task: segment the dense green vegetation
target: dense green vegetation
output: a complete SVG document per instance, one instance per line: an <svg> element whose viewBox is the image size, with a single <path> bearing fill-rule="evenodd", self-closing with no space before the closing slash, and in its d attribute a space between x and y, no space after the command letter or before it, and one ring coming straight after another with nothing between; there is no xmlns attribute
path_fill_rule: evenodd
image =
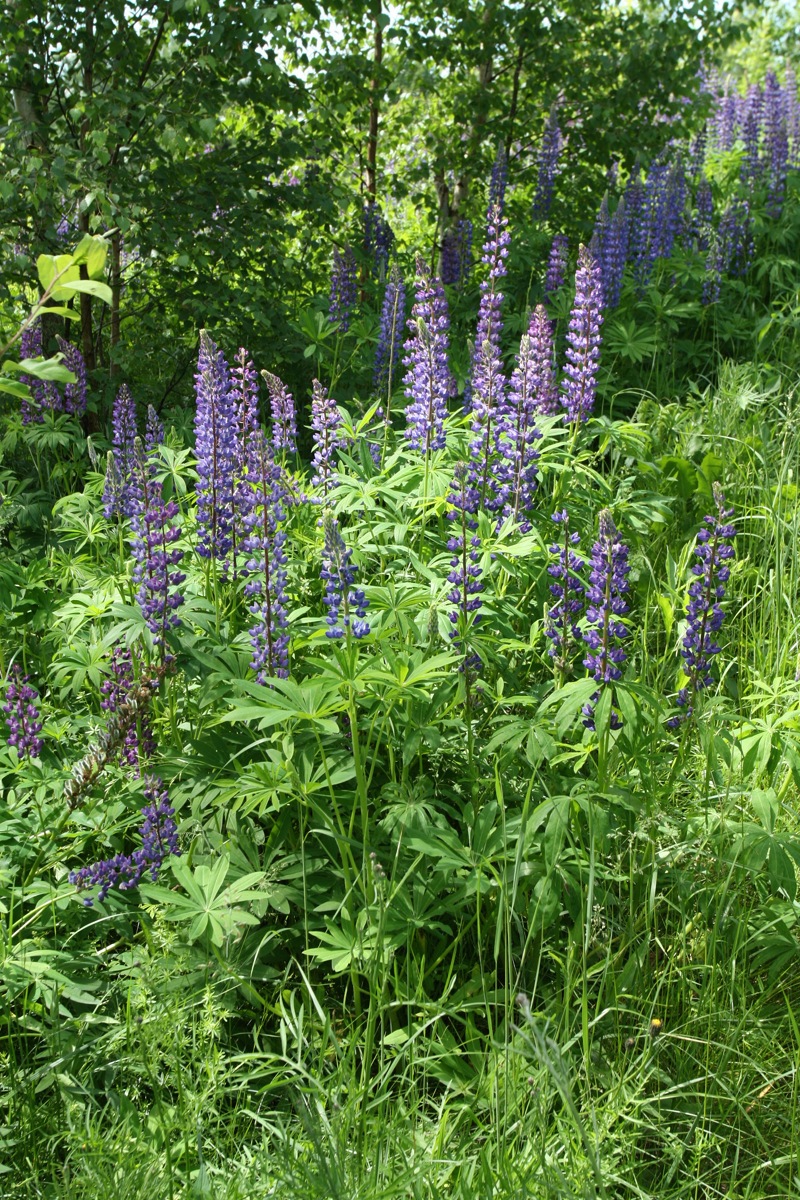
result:
<svg viewBox="0 0 800 1200"><path fill-rule="evenodd" d="M18 0L0 15L0 53L12 86L0 101L0 242L0 689L0 1194L12 1198L443 1198L800 1197L800 512L800 122L787 9L733 16L717 6L475 3L213 4L188 2L84 5Z"/></svg>

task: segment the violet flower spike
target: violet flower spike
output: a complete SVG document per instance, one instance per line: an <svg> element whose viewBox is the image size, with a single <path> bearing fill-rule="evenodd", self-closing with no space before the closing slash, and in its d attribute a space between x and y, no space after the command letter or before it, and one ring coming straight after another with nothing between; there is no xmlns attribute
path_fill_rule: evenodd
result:
<svg viewBox="0 0 800 1200"><path fill-rule="evenodd" d="M548 216L553 202L556 177L558 173L558 162L565 142L559 126L557 106L553 104L546 123L538 156L538 169L536 190L533 203L533 217L543 220Z"/></svg>
<svg viewBox="0 0 800 1200"><path fill-rule="evenodd" d="M447 230L442 240L440 266L442 283L446 285L463 286L468 280L472 265L472 248L473 228L471 220L460 218Z"/></svg>
<svg viewBox="0 0 800 1200"><path fill-rule="evenodd" d="M32 406L26 399L21 401L21 416L23 424L42 423L44 410L57 412L62 410L62 399L56 384L51 381L44 381L28 375L21 375L19 379L29 387L34 402ZM43 337L41 319L38 319L23 330L20 340L20 359L32 359L43 358Z"/></svg>
<svg viewBox="0 0 800 1200"><path fill-rule="evenodd" d="M123 891L137 887L146 873L154 883L167 856L180 854L177 829L167 790L160 778L153 776L145 779L144 792L145 804L141 812L143 819L138 831L142 843L141 848L129 855L121 854L69 873L69 882L82 891L99 885L96 901L102 902L114 886ZM92 907L95 898L88 897L83 900L86 907Z"/></svg>
<svg viewBox="0 0 800 1200"><path fill-rule="evenodd" d="M549 589L556 602L548 610L545 632L552 643L548 652L563 679L570 671L574 651L581 638L581 632L578 623L584 611L585 591L583 580L585 561L579 552L572 548L580 545L580 534L570 530L569 512L565 509L552 514L551 520L562 529L562 543L550 545L549 550L556 560L546 568L555 581Z"/></svg>
<svg viewBox="0 0 800 1200"><path fill-rule="evenodd" d="M276 455L297 454L297 432L295 406L292 395L278 376L266 371L260 372L266 383L270 398L272 426L272 446Z"/></svg>
<svg viewBox="0 0 800 1200"><path fill-rule="evenodd" d="M544 282L544 296L545 302L564 285L566 278L566 271L568 259L568 239L566 235L556 234L553 240L549 254L547 269Z"/></svg>
<svg viewBox="0 0 800 1200"><path fill-rule="evenodd" d="M622 543L609 511L605 509L599 513L599 536L592 548L590 562L591 568L586 596L588 603L586 611L587 628L583 635L583 639L590 652L583 660L584 665L594 679L603 687L609 686L621 678L621 665L627 657L619 644L628 634L627 627L618 619L629 610L623 595L629 591L628 548ZM597 690L583 709L584 725L590 729L594 728L594 710L602 690ZM612 729L620 729L622 722L618 714L612 709L610 721Z"/></svg>
<svg viewBox="0 0 800 1200"><path fill-rule="evenodd" d="M328 395L327 390L316 378L313 382L311 423L312 435L312 464L314 471L312 478L312 485L321 488L324 500L335 485L334 474L337 464L335 455L338 450L346 448L346 439L342 426L342 418L334 399Z"/></svg>
<svg viewBox="0 0 800 1200"><path fill-rule="evenodd" d="M387 418L391 403L392 389L401 346L401 333L405 317L405 288L399 268L395 265L392 269L385 291L381 314L378 341L376 347L373 375L373 387L378 393L387 393Z"/></svg>
<svg viewBox="0 0 800 1200"><path fill-rule="evenodd" d="M334 248L329 305L329 318L331 322L338 325L340 332L344 333L349 329L357 298L356 261L352 250L348 245L342 252Z"/></svg>
<svg viewBox="0 0 800 1200"><path fill-rule="evenodd" d="M355 588L356 568L351 562L352 550L346 547L337 521L330 512L326 512L323 520L324 540L320 577L326 585L325 602L327 613L327 638L335 640L343 638L348 630L358 640L370 633L370 625L365 619L368 604L363 589Z"/></svg>
<svg viewBox="0 0 800 1200"><path fill-rule="evenodd" d="M113 458L116 474L109 483L108 472L103 495L104 515L109 520L115 515L126 517L131 517L133 500L131 480L133 468L134 442L137 435L137 427L135 403L127 385L123 384L120 388L114 401L112 417L112 436Z"/></svg>
<svg viewBox="0 0 800 1200"><path fill-rule="evenodd" d="M102 696L101 709L112 714L116 713L121 705L127 702L134 686L133 662L130 650L117 645L112 652L110 677L104 680L100 688ZM142 706L137 715L137 722L132 723L127 730L120 751L121 760L132 768L135 777L140 776L140 762L153 756L157 750L148 708Z"/></svg>
<svg viewBox="0 0 800 1200"><path fill-rule="evenodd" d="M601 341L602 309L602 290L599 266L585 247L581 246L575 280L576 292L567 333L566 363L561 388L561 404L564 409L564 421L571 423L585 422L592 414L594 407Z"/></svg>
<svg viewBox="0 0 800 1200"><path fill-rule="evenodd" d="M63 354L63 365L76 375L75 382L64 384L63 411L76 417L82 416L86 410L88 384L85 360L78 347L59 336L57 341Z"/></svg>
<svg viewBox="0 0 800 1200"><path fill-rule="evenodd" d="M201 331L196 390L197 403L195 425L198 481L196 485L198 536L197 553L203 558L216 560L225 572L232 543L235 475L237 415L231 390L228 366L223 355L205 331Z"/></svg>
<svg viewBox="0 0 800 1200"><path fill-rule="evenodd" d="M131 524L133 533L132 552L135 564L133 574L134 581L138 584L137 601L156 645L164 651L167 632L181 624L176 610L185 602L178 588L186 576L177 569L184 554L174 544L181 535L175 523L179 510L175 499L164 502L161 485L157 478L157 466L152 456L146 456L141 441L137 438L135 443L133 481L135 502Z"/></svg>
<svg viewBox="0 0 800 1200"><path fill-rule="evenodd" d="M481 297L471 377L472 431L474 438L470 445L470 479L479 488L482 503L488 503L490 508L497 506L489 491L495 445L506 410L506 394L508 383L503 370L500 341L503 324L502 307L504 296L498 284L505 274L510 235L507 229L507 220L496 205L491 212L482 261L489 266L488 278L481 282Z"/></svg>
<svg viewBox="0 0 800 1200"><path fill-rule="evenodd" d="M444 421L447 415L447 400L453 394L455 386L449 367L449 316L444 291L438 277L432 277L422 257L417 258L416 297L408 327L411 335L405 343L404 365L407 369L403 384L409 401L405 411L407 424L405 433L411 447L427 456L432 451L445 448Z"/></svg>
<svg viewBox="0 0 800 1200"><path fill-rule="evenodd" d="M149 455L157 451L164 442L165 434L163 422L152 404L148 404L145 428L145 439L144 443L145 453Z"/></svg>
<svg viewBox="0 0 800 1200"><path fill-rule="evenodd" d="M693 713L697 692L713 686L712 661L722 651L715 638L723 623L725 615L721 605L730 575L729 562L735 557L732 542L736 535L735 526L727 522L734 509L725 507L724 495L718 484L714 482L713 491L716 513L704 517L704 527L697 535L695 550L696 564L691 568L694 579L689 588L689 599L686 611L687 627L683 637L681 653L689 685L679 690L676 703L684 712L666 723L674 729Z"/></svg>
<svg viewBox="0 0 800 1200"><path fill-rule="evenodd" d="M448 499L447 520L453 523L453 532L447 542L447 548L453 553L447 578L452 587L446 597L455 607L448 613L452 628L449 634L455 647L463 656L461 667L466 679L481 666L480 656L469 650L469 633L480 620L482 586L480 559L480 539L477 533L477 512L480 494L472 484L466 464L457 463Z"/></svg>
<svg viewBox="0 0 800 1200"><path fill-rule="evenodd" d="M496 500L502 503L503 516L519 521L524 533L531 527L526 515L533 506L538 481L536 441L542 436L535 423L537 411L548 411L539 405L555 405L557 401L553 360L552 328L544 306L540 305L532 312L528 332L522 336L515 368L510 379L508 411L501 424L497 447L502 460L495 469L495 479L500 484Z"/></svg>
<svg viewBox="0 0 800 1200"><path fill-rule="evenodd" d="M23 675L22 670L18 663L14 663L9 672L2 709L5 714L8 730L7 743L16 748L19 758L39 758L43 743L39 735L42 729L42 723L37 703L39 698L37 690L29 684L30 675Z"/></svg>
<svg viewBox="0 0 800 1200"><path fill-rule="evenodd" d="M247 554L245 594L251 599L249 610L256 619L249 631L253 657L249 666L256 672L257 683L268 684L270 677L287 678L289 672L287 619L285 532L279 527L285 519L284 494L281 482L281 469L274 459L271 445L260 430L251 439L246 486L249 494L249 505L244 520L246 536L242 546Z"/></svg>

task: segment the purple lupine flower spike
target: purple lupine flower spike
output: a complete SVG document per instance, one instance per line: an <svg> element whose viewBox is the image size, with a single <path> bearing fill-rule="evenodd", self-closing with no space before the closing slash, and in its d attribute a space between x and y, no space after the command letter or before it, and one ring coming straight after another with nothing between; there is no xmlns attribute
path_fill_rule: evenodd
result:
<svg viewBox="0 0 800 1200"><path fill-rule="evenodd" d="M234 358L234 365L231 370L231 401L235 411L240 451L245 448L250 437L259 427L258 377L251 358L246 349L241 347Z"/></svg>
<svg viewBox="0 0 800 1200"><path fill-rule="evenodd" d="M143 819L138 831L142 843L141 848L129 855L119 854L107 860L103 860L69 873L69 882L81 890L100 886L96 899L102 903L113 886L125 891L137 887L147 872L155 883L160 868L167 857L180 854L177 829L167 790L160 778L152 776L144 780L144 797L147 802L141 812ZM92 897L86 897L83 903L90 908L94 902Z"/></svg>
<svg viewBox="0 0 800 1200"><path fill-rule="evenodd" d="M272 443L275 454L279 455L284 453L297 454L297 434L295 406L293 396L278 376L266 371L261 372L267 386L270 398L272 426Z"/></svg>
<svg viewBox="0 0 800 1200"><path fill-rule="evenodd" d="M448 580L453 589L447 593L448 600L455 606L448 615L452 626L450 635L456 649L463 653L462 671L467 675L481 666L479 655L469 651L469 634L480 618L482 584L481 580L480 549L481 543L478 535L476 514L479 502L479 493L472 484L466 464L457 463L448 499L447 520L453 523L453 531L446 544L453 555Z"/></svg>
<svg viewBox="0 0 800 1200"><path fill-rule="evenodd" d="M558 123L557 105L553 105L547 120L538 156L538 172L536 190L533 203L533 216L539 219L544 219L549 215L554 195L555 181L558 170L558 161L564 145L564 139Z"/></svg>
<svg viewBox="0 0 800 1200"><path fill-rule="evenodd" d="M454 392L454 384L448 363L449 343L449 318L446 299L439 279L431 275L422 257L417 258L416 297L408 327L411 335L405 344L404 364L407 368L404 383L409 402L406 408L406 436L411 447L425 454L445 446L444 420L447 415L447 400Z"/></svg>
<svg viewBox="0 0 800 1200"><path fill-rule="evenodd" d="M622 543L609 511L605 509L599 513L599 536L592 548L590 562L591 568L586 596L588 603L586 611L587 628L582 637L590 652L583 660L584 666L602 687L611 685L621 677L621 665L627 657L618 643L628 635L627 627L618 619L629 610L623 595L630 589L627 578L630 568L628 562L628 548ZM599 689L583 708L584 726L594 729L594 710L601 693ZM612 709L610 721L612 730L619 728L622 722L618 714Z"/></svg>
<svg viewBox="0 0 800 1200"><path fill-rule="evenodd" d="M161 485L156 476L156 464L152 456L146 455L141 440L137 438L135 443L133 475L134 508L131 524L133 533L132 554L135 562L133 577L138 586L137 600L156 644L163 649L167 631L181 624L176 611L183 603L184 598L178 589L186 576L177 569L184 553L173 545L181 534L174 522L179 510L175 499L164 502Z"/></svg>
<svg viewBox="0 0 800 1200"><path fill-rule="evenodd" d="M374 264L376 278L381 282L386 278L390 256L395 239L394 232L375 202L369 202L364 209L364 247L366 255Z"/></svg>
<svg viewBox="0 0 800 1200"><path fill-rule="evenodd" d="M722 625L725 615L721 606L730 572L729 562L735 557L732 542L736 535L735 526L727 522L734 509L725 507L724 495L718 484L714 482L713 491L716 513L704 517L704 528L698 533L694 552L697 561L692 568L694 579L689 588L689 600L686 611L687 627L682 640L681 654L689 684L679 691L676 703L683 712L669 721L668 725L674 729L692 714L697 693L713 685L714 679L711 671L712 659L722 651L715 638Z"/></svg>
<svg viewBox="0 0 800 1200"><path fill-rule="evenodd" d="M22 424L39 423L43 421L44 410L62 411L62 400L56 384L51 381L44 381L23 374L20 378L30 389L34 402L33 406L23 399L21 406ZM40 318L23 330L20 341L20 359L34 359L43 357L43 336Z"/></svg>
<svg viewBox="0 0 800 1200"><path fill-rule="evenodd" d="M345 332L349 329L357 298L356 260L352 250L348 245L342 253L336 247L334 250L329 303L329 318L332 323L337 324L341 332Z"/></svg>
<svg viewBox="0 0 800 1200"><path fill-rule="evenodd" d="M243 520L247 535L242 545L247 554L245 594L251 599L249 610L256 619L249 632L253 656L250 664L259 683L266 684L270 677L286 678L288 674L288 621L286 613L286 557L283 549L286 536L280 525L285 519L283 489L281 485L281 467L275 462L271 445L260 430L251 437L246 485L248 491L246 515Z"/></svg>
<svg viewBox="0 0 800 1200"><path fill-rule="evenodd" d="M391 395L401 347L402 330L405 318L405 287L398 266L393 266L386 288L382 308L378 341L376 347L373 375L373 388L380 393L386 392L390 404Z"/></svg>
<svg viewBox="0 0 800 1200"><path fill-rule="evenodd" d="M510 379L508 411L503 419L497 447L502 460L495 469L495 478L499 485L496 498L498 507L502 504L503 515L520 521L524 533L531 529L527 514L532 507L538 482L536 441L542 436L534 421L541 402L556 403L553 357L552 329L544 307L540 305L531 316L528 332L522 336L515 368Z"/></svg>
<svg viewBox="0 0 800 1200"><path fill-rule="evenodd" d="M224 356L205 331L201 331L196 388L196 406L195 428L198 481L196 485L198 536L197 552L201 557L216 560L225 570L232 543L236 455L237 418L231 390L229 370Z"/></svg>
<svg viewBox="0 0 800 1200"><path fill-rule="evenodd" d="M544 297L546 301L562 287L565 281L568 258L568 237L563 234L556 234L553 239L549 255L544 284Z"/></svg>
<svg viewBox="0 0 800 1200"><path fill-rule="evenodd" d="M789 142L784 99L780 85L773 71L768 71L766 75L764 95L764 147L766 159L767 185L767 212L776 221L780 216L783 203L789 158Z"/></svg>
<svg viewBox="0 0 800 1200"><path fill-rule="evenodd" d="M488 278L481 282L481 297L472 368L470 395L473 415L472 430L474 437L470 445L470 481L480 489L482 502L493 508L494 498L488 495L494 449L506 411L508 382L503 370L500 341L503 324L502 317L503 293L500 289L500 281L505 275L510 235L507 229L507 220L496 205L491 211L482 261L489 266Z"/></svg>
<svg viewBox="0 0 800 1200"><path fill-rule="evenodd" d="M117 712L121 704L126 702L134 686L133 664L130 650L118 646L112 651L111 668L111 676L102 682L100 690L102 694L101 707L109 713ZM128 729L121 747L121 760L133 768L133 774L138 778L142 760L152 757L157 750L148 709L143 706L138 716L138 724L132 723Z"/></svg>
<svg viewBox="0 0 800 1200"><path fill-rule="evenodd" d="M331 639L342 639L348 629L357 640L370 633L370 625L365 619L368 604L363 589L355 588L356 568L351 562L352 550L346 547L337 521L330 512L326 512L323 520L324 538L321 578L326 585L325 600L328 627L325 635Z"/></svg>
<svg viewBox="0 0 800 1200"><path fill-rule="evenodd" d="M314 469L312 484L321 488L325 499L334 485L333 475L336 468L336 451L345 447L346 440L342 427L342 418L335 401L319 381L313 380L311 425L312 431L312 465Z"/></svg>
<svg viewBox="0 0 800 1200"><path fill-rule="evenodd" d="M576 292L567 333L566 365L562 388L561 402L566 423L585 422L593 412L600 355L602 315L602 289L599 266L585 247L581 246L575 279Z"/></svg>
<svg viewBox="0 0 800 1200"><path fill-rule="evenodd" d="M442 241L441 252L441 275L442 283L449 285L463 286L468 280L472 264L472 245L473 229L472 222L461 217L447 230Z"/></svg>
<svg viewBox="0 0 800 1200"><path fill-rule="evenodd" d="M136 410L133 398L127 385L123 383L118 392L113 405L112 430L113 459L116 475L109 481L108 472L103 497L105 519L110 519L116 514L123 517L130 517L132 512L132 503L131 476L133 468L134 441L137 435Z"/></svg>
<svg viewBox="0 0 800 1200"><path fill-rule="evenodd" d="M154 453L164 442L165 433L163 423L154 406L149 403L146 416L144 447L147 455Z"/></svg>
<svg viewBox="0 0 800 1200"><path fill-rule="evenodd" d="M63 411L73 416L80 417L85 413L87 400L87 375L85 361L79 348L60 337L56 338L63 355L63 365L75 374L76 378L74 382L65 384L64 389Z"/></svg>
<svg viewBox="0 0 800 1200"><path fill-rule="evenodd" d="M574 651L582 636L578 623L584 611L585 591L582 575L585 567L585 560L573 547L579 546L580 534L570 530L569 512L565 509L552 514L552 520L562 531L562 542L548 547L556 560L548 566L548 573L556 580L549 589L555 600L547 615L546 635L552 642L548 652L562 676L570 672Z"/></svg>
<svg viewBox="0 0 800 1200"><path fill-rule="evenodd" d="M500 143L498 147L492 170L489 186L487 223L492 223L492 209L499 209L501 215L504 209L508 172L508 161L504 145Z"/></svg>
<svg viewBox="0 0 800 1200"><path fill-rule="evenodd" d="M9 731L7 741L9 745L16 747L19 757L39 758L43 744L39 734L43 728L37 703L39 696L38 691L29 684L29 675L23 675L22 670L18 663L14 663L10 670L6 685L3 709Z"/></svg>

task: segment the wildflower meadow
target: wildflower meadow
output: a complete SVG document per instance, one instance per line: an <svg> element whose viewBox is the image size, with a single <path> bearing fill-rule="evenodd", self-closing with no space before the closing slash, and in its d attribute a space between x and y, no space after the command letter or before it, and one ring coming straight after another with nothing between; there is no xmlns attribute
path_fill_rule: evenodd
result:
<svg viewBox="0 0 800 1200"><path fill-rule="evenodd" d="M0 109L0 892L0 1195L11 1200L550 1200L800 1198L800 116L793 6L520 4L478 0L220 5L158 0L67 6L20 0L0 20L0 51L11 85Z"/></svg>

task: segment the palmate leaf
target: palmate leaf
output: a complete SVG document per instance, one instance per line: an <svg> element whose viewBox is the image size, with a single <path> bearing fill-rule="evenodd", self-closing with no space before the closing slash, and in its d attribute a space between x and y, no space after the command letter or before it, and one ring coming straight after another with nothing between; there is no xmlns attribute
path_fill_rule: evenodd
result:
<svg viewBox="0 0 800 1200"><path fill-rule="evenodd" d="M235 704L229 712L221 715L214 723L256 722L259 730L264 730L287 721L310 722L319 732L336 733L338 728L332 716L346 709L346 700L339 694L337 682L333 679L312 680L300 685L293 680L272 679L269 687L242 680L238 682L238 688L252 697L252 702Z"/></svg>
<svg viewBox="0 0 800 1200"><path fill-rule="evenodd" d="M249 872L224 888L224 884L230 867L230 860L226 854L221 856L213 866L202 864L192 869L184 858L170 860L173 876L183 889L184 894L151 884L140 884L140 890L145 897L162 905L165 919L186 924L188 941L196 941L208 935L213 944L219 946L242 925L258 925L260 919L241 905L265 899L263 893L254 887L264 883L265 872Z"/></svg>
<svg viewBox="0 0 800 1200"><path fill-rule="evenodd" d="M658 339L655 329L651 327L638 327L635 321L616 320L610 323L604 340L610 351L631 362L640 363L645 359L653 356L658 348Z"/></svg>

